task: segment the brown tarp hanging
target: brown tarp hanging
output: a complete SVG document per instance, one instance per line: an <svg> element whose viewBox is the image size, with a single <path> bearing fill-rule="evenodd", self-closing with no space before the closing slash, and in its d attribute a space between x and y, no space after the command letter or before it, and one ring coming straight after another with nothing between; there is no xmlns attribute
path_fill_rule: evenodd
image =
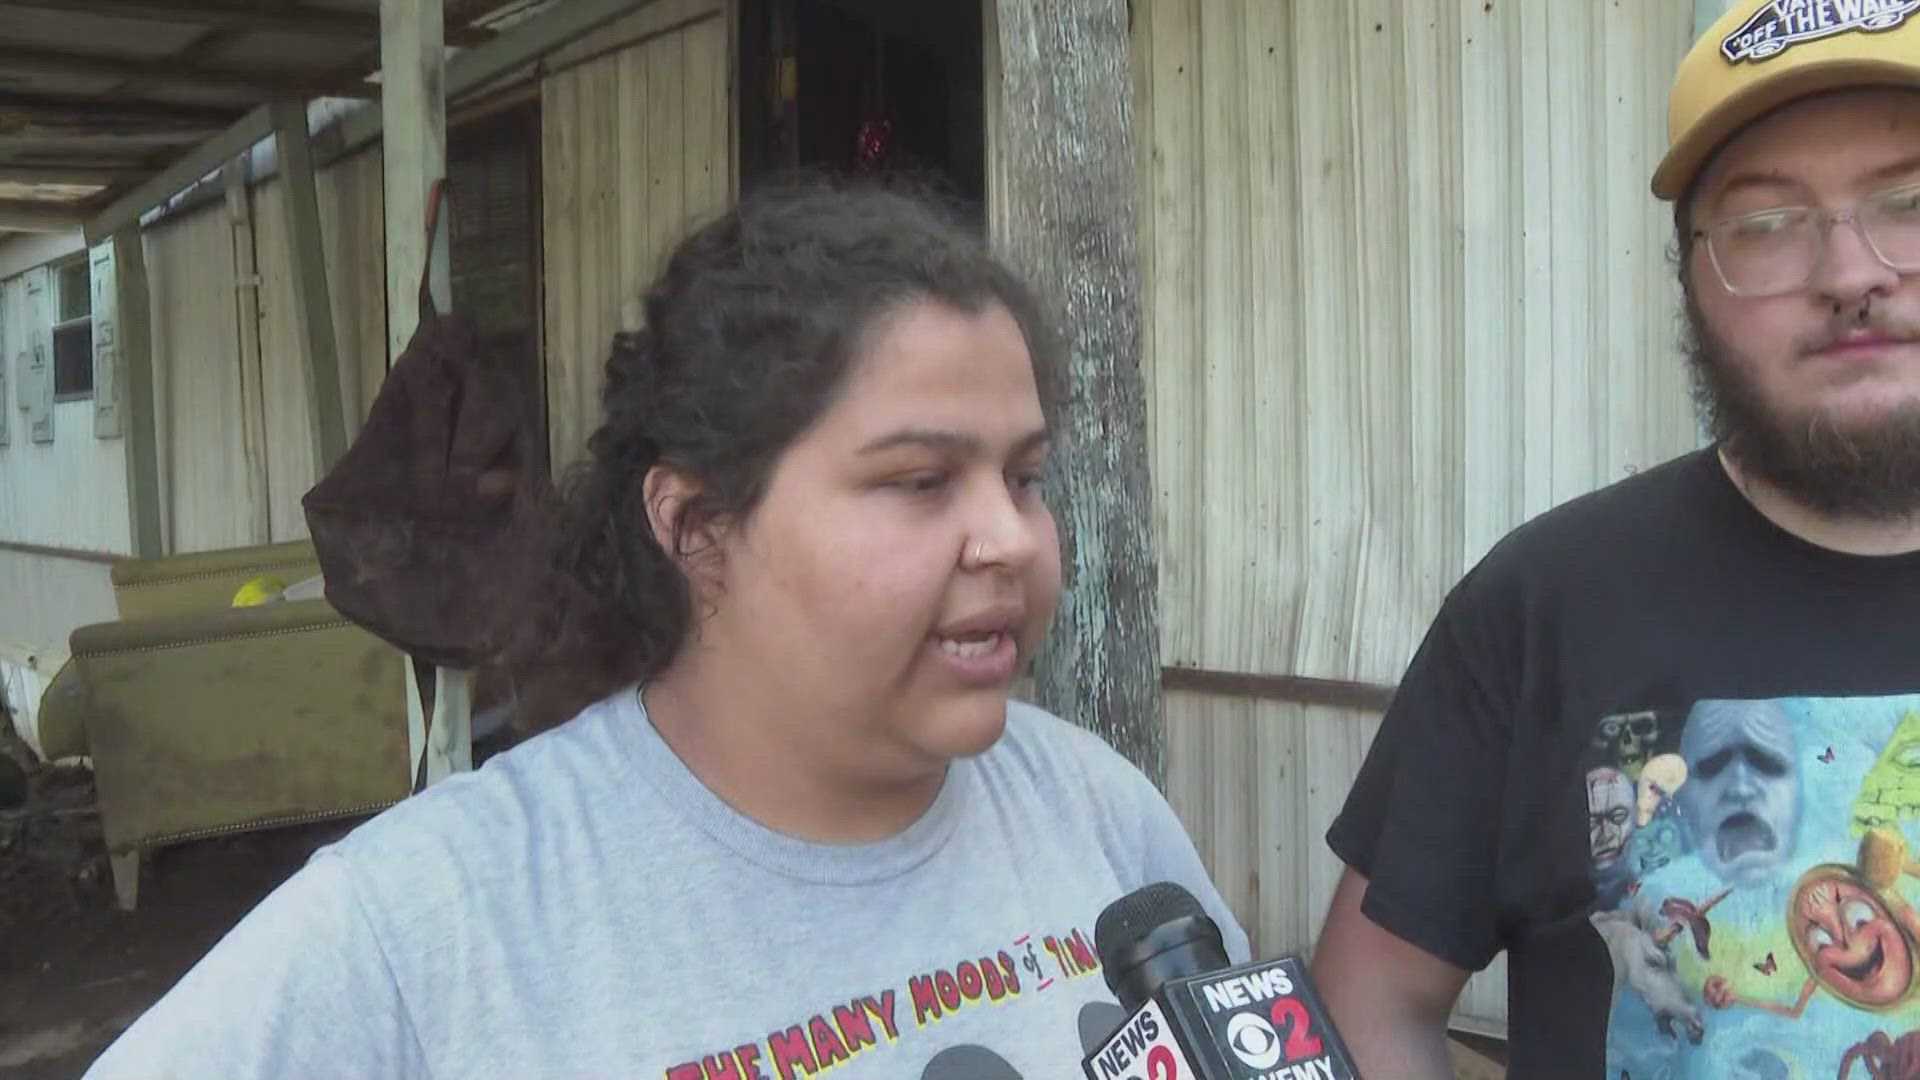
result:
<svg viewBox="0 0 1920 1080"><path fill-rule="evenodd" d="M325 597L342 615L423 662L468 670L479 666L492 655L505 613L500 606L514 591L506 586L522 565L516 562L518 513L546 484L532 442L536 434L514 382L482 349L471 321L435 310L424 269L419 288L419 324L386 376L361 431L339 461L301 500L325 583ZM428 251L440 224L444 180L431 190L428 212Z"/></svg>

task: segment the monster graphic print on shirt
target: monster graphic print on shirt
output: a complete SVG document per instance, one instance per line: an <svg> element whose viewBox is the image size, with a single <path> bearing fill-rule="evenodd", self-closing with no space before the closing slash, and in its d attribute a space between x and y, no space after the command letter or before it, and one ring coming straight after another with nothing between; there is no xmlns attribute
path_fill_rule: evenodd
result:
<svg viewBox="0 0 1920 1080"><path fill-rule="evenodd" d="M1690 1077L1920 1079L1920 791L1920 694L1896 697L1715 700L1608 716L1597 722L1584 771L1591 868L1599 899L1590 920L1607 947L1615 976L1607 1039L1607 1076L1647 1080Z"/></svg>

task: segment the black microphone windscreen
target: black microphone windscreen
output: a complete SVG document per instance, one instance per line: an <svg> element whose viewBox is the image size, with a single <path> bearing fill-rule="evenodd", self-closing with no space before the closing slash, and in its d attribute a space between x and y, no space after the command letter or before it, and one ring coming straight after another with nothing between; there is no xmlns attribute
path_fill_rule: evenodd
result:
<svg viewBox="0 0 1920 1080"><path fill-rule="evenodd" d="M1189 891L1173 882L1156 882L1111 902L1095 922L1095 943L1108 985L1123 1008L1130 1012L1139 1008L1168 979L1223 968L1229 964L1217 926Z"/></svg>
<svg viewBox="0 0 1920 1080"><path fill-rule="evenodd" d="M1206 917L1204 907L1187 889L1174 882L1158 882L1133 891L1110 904L1098 916L1094 933L1096 951L1103 957L1114 957L1159 926L1184 917Z"/></svg>
<svg viewBox="0 0 1920 1080"><path fill-rule="evenodd" d="M1172 882L1156 882L1110 902L1095 921L1094 940L1105 977L1127 1019L1104 1039L1093 1042L1081 1064L1088 1080L1132 1080L1141 1076L1207 1080L1230 1077L1313 1077L1317 1080L1357 1080L1357 1070L1297 956L1232 965L1218 926L1188 889Z"/></svg>

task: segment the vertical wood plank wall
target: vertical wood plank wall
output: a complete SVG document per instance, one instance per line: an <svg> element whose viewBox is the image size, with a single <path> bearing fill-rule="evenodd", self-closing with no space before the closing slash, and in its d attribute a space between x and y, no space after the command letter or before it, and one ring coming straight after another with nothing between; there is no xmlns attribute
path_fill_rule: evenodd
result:
<svg viewBox="0 0 1920 1080"><path fill-rule="evenodd" d="M1595 4L1404 0L1285 4L1256 0L1142 0L1134 5L1133 42L1164 661L1176 666L1393 684L1450 584L1512 526L1554 504L1698 445L1676 332L1667 209L1646 188L1664 141L1666 87L1692 33L1688 6L1653 0ZM1317 929L1339 869L1322 839L1380 719L1365 712L1179 691L1167 695L1170 797L1261 950L1301 949ZM1497 966L1470 984L1461 1023L1500 1030L1505 1013L1504 971Z"/></svg>
<svg viewBox="0 0 1920 1080"><path fill-rule="evenodd" d="M237 290L247 286L237 280L230 217L223 203L157 225L144 233L150 297L156 422L164 543L168 553L207 550L254 543L250 525L256 509L250 503L239 348Z"/></svg>
<svg viewBox="0 0 1920 1080"><path fill-rule="evenodd" d="M241 281L236 267L232 216L223 202L159 224L145 232L153 326L163 505L170 551L183 552L305 537L306 527L299 499L317 479L308 432L310 413L298 335L283 182L276 176L251 189L251 220L257 281ZM385 374L385 317L380 154L376 148L332 164L316 175L327 270L351 437ZM257 406L243 395L239 325L241 289L257 289L261 390ZM263 465L266 475L268 536L253 535L260 508L252 506L247 471ZM258 408L265 437L264 463L249 460L243 426L249 408Z"/></svg>
<svg viewBox="0 0 1920 1080"><path fill-rule="evenodd" d="M599 416L598 399L606 356L614 332L639 326L641 295L669 248L693 225L724 209L733 192L731 75L725 4L719 0L659 0L556 54L542 83L544 307L551 455L556 469L578 459Z"/></svg>
<svg viewBox="0 0 1920 1080"><path fill-rule="evenodd" d="M386 373L386 315L382 156L376 147L317 171L315 180L349 442L356 432ZM283 182L278 177L255 189L253 204L260 283L261 371L268 454L270 540L303 539L308 533L299 498L319 479L313 460L310 407L298 327L292 255Z"/></svg>

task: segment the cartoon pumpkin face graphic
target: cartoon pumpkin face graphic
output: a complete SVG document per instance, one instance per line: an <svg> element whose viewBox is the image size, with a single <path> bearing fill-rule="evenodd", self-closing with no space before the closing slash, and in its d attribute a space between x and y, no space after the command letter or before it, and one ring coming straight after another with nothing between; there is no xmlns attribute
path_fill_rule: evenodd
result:
<svg viewBox="0 0 1920 1080"><path fill-rule="evenodd" d="M1834 995L1861 1009L1884 1010L1902 1002L1913 988L1915 947L1912 931L1898 918L1888 901L1848 868L1829 864L1809 873L1797 886L1791 908L1790 927L1794 944L1809 972Z"/></svg>

